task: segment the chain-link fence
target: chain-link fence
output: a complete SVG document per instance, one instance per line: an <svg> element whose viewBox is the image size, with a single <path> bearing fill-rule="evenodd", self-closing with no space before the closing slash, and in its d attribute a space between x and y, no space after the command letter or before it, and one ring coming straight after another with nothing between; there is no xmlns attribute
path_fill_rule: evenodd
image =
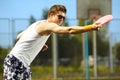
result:
<svg viewBox="0 0 120 80"><path fill-rule="evenodd" d="M58 63L59 64L58 69L59 67L58 73L58 77L63 78L67 79L65 80L72 79L82 79L84 76L84 80L86 76L86 73L89 73L90 76L94 77L94 60L93 56L91 53L92 56L89 56L89 72L87 72L85 66L83 65L82 67L82 64L85 64L84 60L83 61L80 59L84 59L82 54L82 43L81 45L66 43L67 44L62 44L59 42L60 47L63 47L62 45L66 45L66 46L70 44L69 48L67 49L74 49L73 52L68 52L70 53L74 53L70 56L67 55L70 55L66 53L67 57L60 55L61 53L62 55L61 49L59 48L58 52L60 57ZM120 70L118 67L120 67L120 61L115 58L113 48L116 45L114 44L120 42L120 33L119 29L120 27L119 22L120 24L120 19L114 19L110 24L108 27L109 29L106 30L113 31L108 33L109 37L109 39L108 43L109 43L107 56L102 56L104 57L98 56L97 57L97 70L98 78L101 77L103 77L104 73L108 78L110 74L111 73L117 73L114 75L119 75L120 77L120 74L117 74ZM1 56L0 57L0 64L1 68L0 70L3 70L2 64L5 56L6 56L13 46L15 44L16 36L19 32L25 30L29 25L29 19L17 18L11 18L13 19L5 18L0 18L0 28L1 26L0 33L0 55L3 55ZM39 80L39 78L42 78L47 80L52 78L53 76L52 54L51 57L46 56L50 54L48 54L43 55L45 56L43 60L42 62L40 61L36 61L35 65L37 62L41 62L42 66L38 63L38 65L37 66L32 65L32 67L33 77L37 79L35 80ZM70 26L74 25L78 25L78 23L79 21L75 19L68 19L68 22ZM82 35L75 36L73 35L67 35L70 36L66 38L70 38L65 41L67 42L69 41L74 42L74 38L76 38L79 36L82 38ZM91 45L89 45L89 50L91 50ZM97 45L101 45L102 48L102 44L98 43L97 44ZM46 63L48 65L43 65L42 63ZM71 59L71 56L78 56L76 57L72 57ZM50 59L46 59L45 57L49 58ZM70 50L65 49L67 50L66 52ZM76 64L80 64L81 65L76 65ZM65 36L61 35L59 36L63 36L63 37ZM77 54L75 53L79 53L79 55ZM115 69L119 69L118 71ZM63 52L65 52L64 49ZM110 54L111 52L112 56ZM107 53L102 53L105 54ZM50 49L52 49L51 47ZM80 49L81 51L79 51ZM38 58L40 58L39 56ZM117 66L116 65L117 62ZM2 74L1 75L2 77ZM80 76L82 77L79 77Z"/></svg>

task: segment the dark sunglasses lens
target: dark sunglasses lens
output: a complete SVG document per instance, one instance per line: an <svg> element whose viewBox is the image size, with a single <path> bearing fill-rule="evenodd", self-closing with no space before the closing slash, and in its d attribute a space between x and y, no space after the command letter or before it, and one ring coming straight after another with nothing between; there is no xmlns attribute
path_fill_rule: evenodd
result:
<svg viewBox="0 0 120 80"><path fill-rule="evenodd" d="M62 19L62 17L64 21L65 17L61 15L58 15L58 19Z"/></svg>

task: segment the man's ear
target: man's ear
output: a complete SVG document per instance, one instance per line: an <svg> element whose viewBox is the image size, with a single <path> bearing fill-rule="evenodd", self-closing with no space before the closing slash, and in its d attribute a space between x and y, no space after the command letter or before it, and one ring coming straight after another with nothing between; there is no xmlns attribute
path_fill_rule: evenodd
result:
<svg viewBox="0 0 120 80"><path fill-rule="evenodd" d="M50 17L54 16L55 14L54 13L50 13Z"/></svg>

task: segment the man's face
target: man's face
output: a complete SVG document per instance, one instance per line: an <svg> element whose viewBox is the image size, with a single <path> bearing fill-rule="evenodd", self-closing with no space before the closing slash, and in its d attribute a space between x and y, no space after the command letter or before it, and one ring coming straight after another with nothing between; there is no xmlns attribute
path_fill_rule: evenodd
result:
<svg viewBox="0 0 120 80"><path fill-rule="evenodd" d="M65 13L61 12L57 12L59 13L52 15L52 21L58 25L61 25L63 22L65 18Z"/></svg>

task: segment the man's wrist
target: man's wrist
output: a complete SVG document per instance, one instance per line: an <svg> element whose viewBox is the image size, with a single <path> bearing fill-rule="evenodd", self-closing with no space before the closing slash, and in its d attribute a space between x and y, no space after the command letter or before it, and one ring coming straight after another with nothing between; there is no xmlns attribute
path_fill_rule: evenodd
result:
<svg viewBox="0 0 120 80"><path fill-rule="evenodd" d="M92 29L97 31L101 28L96 27L93 23L92 28Z"/></svg>
<svg viewBox="0 0 120 80"><path fill-rule="evenodd" d="M99 29L99 28L93 25L86 25L88 26L84 26L84 31L87 31L85 32L94 30L98 31Z"/></svg>

